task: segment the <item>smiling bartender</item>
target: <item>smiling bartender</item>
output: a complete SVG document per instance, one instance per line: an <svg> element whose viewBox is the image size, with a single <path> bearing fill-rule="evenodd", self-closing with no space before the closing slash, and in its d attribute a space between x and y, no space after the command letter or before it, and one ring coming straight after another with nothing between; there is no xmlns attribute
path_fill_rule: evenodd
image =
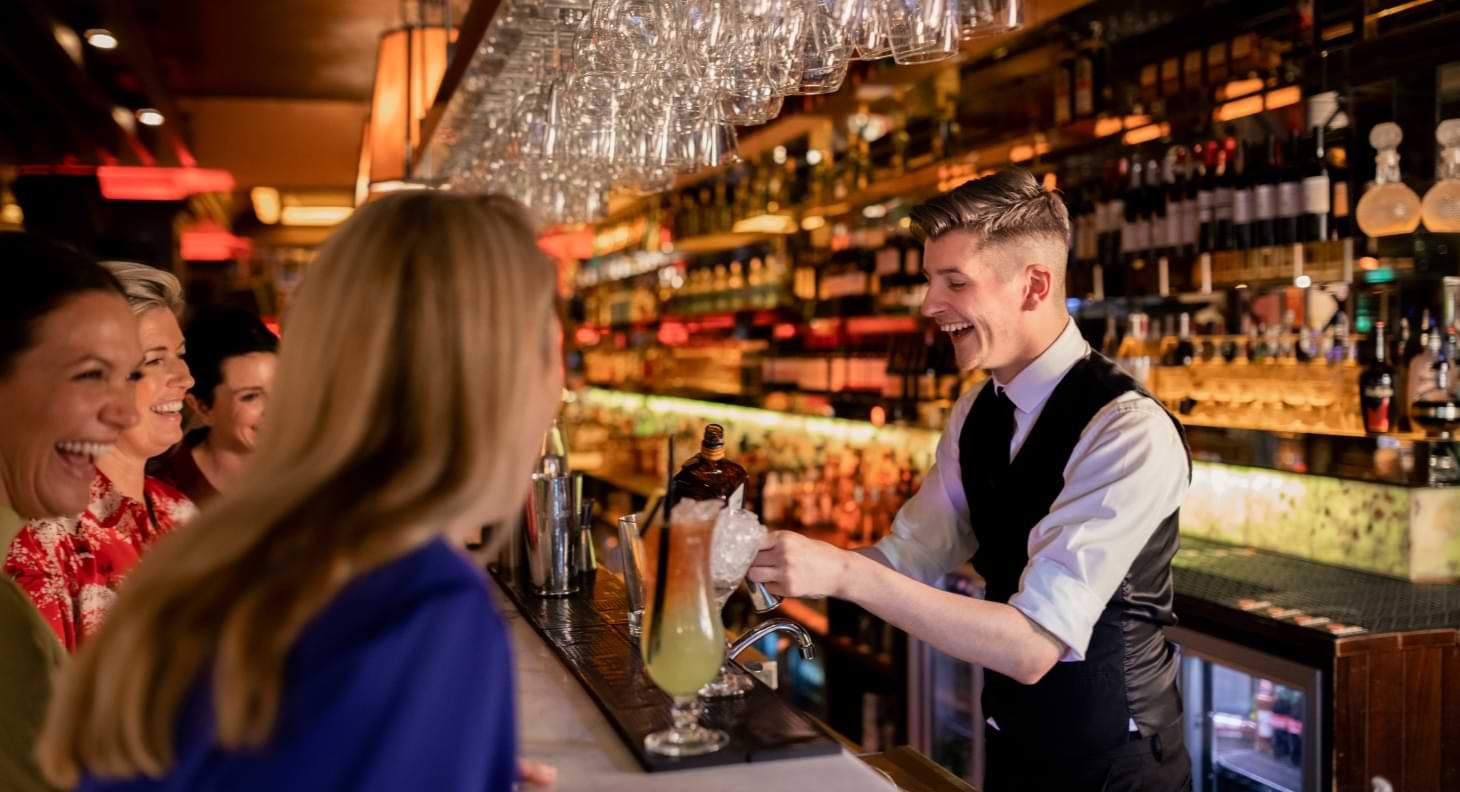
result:
<svg viewBox="0 0 1460 792"><path fill-rule="evenodd" d="M786 531L769 535L748 576L787 596L833 596L851 601L940 650L986 668L983 708L988 717L985 790L1182 790L1190 787L1190 765L1181 736L1176 661L1162 626L1173 624L1171 562L1178 545L1178 511L1190 477L1190 457L1180 424L1134 380L1084 341L1065 306L1065 271L1071 222L1062 200L1022 170L979 178L913 209L913 223L925 243L924 266L930 285L921 311L952 337L961 370L990 369L991 380L956 403L923 486L897 515L890 535L873 547L851 552ZM968 560L988 585L984 600L974 600L927 585Z"/></svg>

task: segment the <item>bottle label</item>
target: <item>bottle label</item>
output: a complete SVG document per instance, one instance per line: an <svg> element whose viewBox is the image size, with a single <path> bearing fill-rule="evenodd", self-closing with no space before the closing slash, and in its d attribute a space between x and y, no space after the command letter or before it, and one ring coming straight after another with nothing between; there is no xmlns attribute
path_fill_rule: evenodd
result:
<svg viewBox="0 0 1460 792"><path fill-rule="evenodd" d="M1156 217L1149 222L1150 246L1155 249L1166 248L1169 244L1168 234L1169 224L1168 218Z"/></svg>
<svg viewBox="0 0 1460 792"><path fill-rule="evenodd" d="M1290 218L1297 217L1302 211L1302 182L1293 181L1280 183L1278 190L1277 216L1283 218Z"/></svg>
<svg viewBox="0 0 1460 792"><path fill-rule="evenodd" d="M1186 208L1185 202L1169 205L1166 221L1166 244L1173 247L1185 244Z"/></svg>
<svg viewBox="0 0 1460 792"><path fill-rule="evenodd" d="M1199 235L1199 228L1201 215L1198 201L1194 199L1188 199L1183 204L1183 226L1181 238L1181 244L1185 246L1193 246L1197 243Z"/></svg>
<svg viewBox="0 0 1460 792"><path fill-rule="evenodd" d="M1253 221L1254 204L1254 190L1240 189L1233 192L1233 223L1240 225L1247 225Z"/></svg>
<svg viewBox="0 0 1460 792"><path fill-rule="evenodd" d="M1390 394L1382 397L1372 396L1370 390L1366 389L1364 393L1366 401L1364 409L1364 416L1365 426L1368 431L1381 433L1390 431L1390 403L1393 389L1387 389ZM1373 389L1377 391L1382 389Z"/></svg>
<svg viewBox="0 0 1460 792"><path fill-rule="evenodd" d="M1336 217L1347 217L1349 214L1349 193L1347 181L1339 181L1333 185L1333 215Z"/></svg>
<svg viewBox="0 0 1460 792"><path fill-rule="evenodd" d="M1135 248L1136 235L1134 222L1123 222L1120 227L1120 252L1123 254L1132 252Z"/></svg>
<svg viewBox="0 0 1460 792"><path fill-rule="evenodd" d="M1219 187L1214 191L1213 208L1213 213L1215 221L1231 220L1232 216L1233 202L1233 191L1229 188Z"/></svg>
<svg viewBox="0 0 1460 792"><path fill-rule="evenodd" d="M1143 218L1136 221L1133 225L1134 236L1133 245L1133 251L1144 251L1150 249L1152 241L1152 229L1150 220Z"/></svg>
<svg viewBox="0 0 1460 792"><path fill-rule="evenodd" d="M1200 190L1197 195L1197 202L1198 222L1203 223L1210 222L1213 218L1213 206L1215 202L1215 195L1213 190Z"/></svg>
<svg viewBox="0 0 1460 792"><path fill-rule="evenodd" d="M1305 178L1302 184L1302 193L1303 213L1308 214L1328 214L1331 209L1330 191L1331 185L1329 177L1326 172Z"/></svg>
<svg viewBox="0 0 1460 792"><path fill-rule="evenodd" d="M1261 221L1271 220L1276 217L1276 190L1274 185L1268 184L1257 185L1254 191L1254 216L1256 220Z"/></svg>

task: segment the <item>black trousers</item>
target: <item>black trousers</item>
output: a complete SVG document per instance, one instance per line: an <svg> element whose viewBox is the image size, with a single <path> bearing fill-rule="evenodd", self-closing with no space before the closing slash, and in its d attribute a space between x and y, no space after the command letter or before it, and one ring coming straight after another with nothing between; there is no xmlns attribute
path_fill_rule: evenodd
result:
<svg viewBox="0 0 1460 792"><path fill-rule="evenodd" d="M1096 757L1072 760L1053 757L1051 747L1012 739L1001 734L991 727L985 729L985 778L982 792L1184 792L1192 788L1191 762L1182 737L1181 724L1177 723L1163 729L1156 735L1144 738L1136 736L1124 745Z"/></svg>

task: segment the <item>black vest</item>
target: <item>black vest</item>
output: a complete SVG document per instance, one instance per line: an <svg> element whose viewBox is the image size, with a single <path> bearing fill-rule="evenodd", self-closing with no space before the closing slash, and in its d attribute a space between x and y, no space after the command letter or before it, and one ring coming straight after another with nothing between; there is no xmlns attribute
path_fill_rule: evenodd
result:
<svg viewBox="0 0 1460 792"><path fill-rule="evenodd" d="M1069 758L1092 757L1117 748L1129 739L1129 722L1133 720L1146 737L1180 717L1181 703L1175 687L1178 669L1161 627L1174 624L1171 561L1178 547L1178 510L1161 521L1097 621L1083 662L1058 662L1037 684L1027 685L986 670L982 701L985 715L994 719L1002 736L1037 747L1046 755ZM977 396L960 437L961 474L969 505L978 515L972 524L979 544L971 563L987 584L987 600L1006 604L1017 591L1028 560L1028 534L1047 514L1065 484L1063 474L1073 449L1092 417L1116 398L1133 390L1146 393L1138 383L1104 356L1092 351L1062 378L1011 463L1007 438L991 438L986 417L997 406L992 383ZM1171 419L1185 443L1185 432L1173 415Z"/></svg>

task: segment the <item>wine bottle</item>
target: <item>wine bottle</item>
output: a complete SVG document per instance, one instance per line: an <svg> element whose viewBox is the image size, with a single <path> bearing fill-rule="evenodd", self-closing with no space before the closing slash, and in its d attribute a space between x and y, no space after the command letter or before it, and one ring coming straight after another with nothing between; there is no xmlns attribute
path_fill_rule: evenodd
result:
<svg viewBox="0 0 1460 792"><path fill-rule="evenodd" d="M1233 200L1235 180L1235 171L1232 165L1231 157L1236 147L1235 139L1228 137L1217 152L1216 175L1216 183L1213 195L1213 231L1215 250L1227 250L1233 247L1232 223L1233 219Z"/></svg>
<svg viewBox="0 0 1460 792"><path fill-rule="evenodd" d="M1241 143L1233 152L1234 159L1228 165L1233 172L1232 215L1232 234L1230 248L1244 250L1253 246L1255 185L1253 178L1253 161L1248 154L1250 146Z"/></svg>
<svg viewBox="0 0 1460 792"><path fill-rule="evenodd" d="M1384 322L1376 322L1372 359L1360 375L1359 387L1365 431L1371 434L1381 434L1393 431L1395 420L1394 398L1396 392L1394 370L1389 364Z"/></svg>
<svg viewBox="0 0 1460 792"><path fill-rule="evenodd" d="M1197 192L1198 253L1208 254L1215 251L1215 215L1214 211L1216 184L1217 144L1214 140L1205 144L1198 144L1198 153L1202 155Z"/></svg>
<svg viewBox="0 0 1460 792"><path fill-rule="evenodd" d="M689 459L674 478L675 497L705 500L717 498L726 500L731 508L740 508L748 475L743 467L725 458L724 428L718 424L708 424L704 431L700 452Z"/></svg>
<svg viewBox="0 0 1460 792"><path fill-rule="evenodd" d="M1272 138L1264 144L1258 185L1255 189L1255 205L1254 209L1255 223L1254 241L1256 246L1270 246L1276 244L1276 234L1277 196L1278 184L1277 173L1273 165L1272 147L1276 144Z"/></svg>
<svg viewBox="0 0 1460 792"><path fill-rule="evenodd" d="M1300 218L1303 212L1303 185L1302 176L1297 165L1298 138L1294 137L1286 145L1275 148L1275 154L1281 158L1274 165L1279 174L1276 226L1278 244L1290 245L1299 241Z"/></svg>
<svg viewBox="0 0 1460 792"><path fill-rule="evenodd" d="M1324 151L1324 128L1320 125L1311 128L1309 137L1305 140L1300 170L1302 181L1302 213L1299 229L1300 241L1307 242L1328 240L1330 227L1329 216L1332 210L1331 192L1332 183Z"/></svg>

